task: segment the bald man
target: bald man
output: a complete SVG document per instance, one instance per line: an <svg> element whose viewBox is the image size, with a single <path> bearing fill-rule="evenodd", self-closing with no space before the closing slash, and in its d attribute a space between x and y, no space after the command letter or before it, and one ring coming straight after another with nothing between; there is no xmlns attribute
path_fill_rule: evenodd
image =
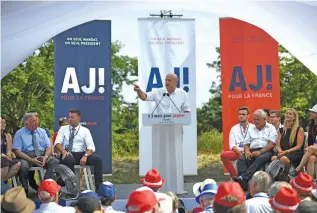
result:
<svg viewBox="0 0 317 213"><path fill-rule="evenodd" d="M168 74L165 79L165 88L160 88L154 91L152 91L147 93L143 92L139 86L135 84L134 85L134 89L137 93L139 98L144 101L155 101L158 106L156 109L157 114L158 113L179 113L190 112L190 105L187 93L182 89L177 88L178 80L178 78L176 74Z"/></svg>

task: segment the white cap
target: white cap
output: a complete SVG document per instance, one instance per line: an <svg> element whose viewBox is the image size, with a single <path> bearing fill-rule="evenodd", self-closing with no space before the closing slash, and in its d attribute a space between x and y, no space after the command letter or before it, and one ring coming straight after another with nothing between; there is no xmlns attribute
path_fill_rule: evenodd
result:
<svg viewBox="0 0 317 213"><path fill-rule="evenodd" d="M309 109L309 111L317 113L317 103L313 108Z"/></svg>

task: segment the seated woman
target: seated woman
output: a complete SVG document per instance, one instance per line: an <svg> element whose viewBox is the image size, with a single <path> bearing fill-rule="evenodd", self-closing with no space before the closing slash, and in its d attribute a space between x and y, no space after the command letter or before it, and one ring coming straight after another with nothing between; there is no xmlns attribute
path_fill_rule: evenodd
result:
<svg viewBox="0 0 317 213"><path fill-rule="evenodd" d="M315 165L317 153L317 104L311 109L309 109L310 113L310 117L311 121L308 128L308 147L299 165L290 175L295 176L302 170L305 165L307 165L307 172L313 179Z"/></svg>
<svg viewBox="0 0 317 213"><path fill-rule="evenodd" d="M17 174L21 166L21 163L17 160L11 157L12 153L11 151L12 145L12 136L8 133L5 131L6 127L6 121L0 117L1 123L1 172L1 181L4 182L6 181Z"/></svg>
<svg viewBox="0 0 317 213"><path fill-rule="evenodd" d="M297 167L299 164L304 153L304 129L299 126L299 120L298 115L295 109L287 109L285 116L284 127L279 129L278 134L278 138L276 146L277 150L277 155L272 157L272 161L273 160L279 159L284 162L286 168L290 168L291 164Z"/></svg>

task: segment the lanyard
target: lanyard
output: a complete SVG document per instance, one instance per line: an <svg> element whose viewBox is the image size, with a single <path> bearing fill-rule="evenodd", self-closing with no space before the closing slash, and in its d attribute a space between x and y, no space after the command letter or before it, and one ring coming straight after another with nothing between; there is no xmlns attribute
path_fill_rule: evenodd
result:
<svg viewBox="0 0 317 213"><path fill-rule="evenodd" d="M243 127L240 123L240 130L242 137L243 135L243 139L244 141L246 137L248 132L249 124L247 126L245 132L244 130L245 134L243 132Z"/></svg>
<svg viewBox="0 0 317 213"><path fill-rule="evenodd" d="M266 195L257 194L253 196L253 198L260 197L267 198L269 197L265 194Z"/></svg>
<svg viewBox="0 0 317 213"><path fill-rule="evenodd" d="M72 132L72 130L71 126L69 126L69 130L70 134L69 136L71 136ZM80 125L79 127L75 134L74 135L74 139L75 137L78 133L80 129Z"/></svg>

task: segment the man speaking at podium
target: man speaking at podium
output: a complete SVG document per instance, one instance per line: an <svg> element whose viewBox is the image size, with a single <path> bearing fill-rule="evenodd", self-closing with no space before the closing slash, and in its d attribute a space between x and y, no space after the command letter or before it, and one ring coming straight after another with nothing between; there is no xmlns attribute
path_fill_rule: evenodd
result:
<svg viewBox="0 0 317 213"><path fill-rule="evenodd" d="M137 93L139 98L144 101L155 101L156 105L156 106L152 113L157 109L157 113L183 113L190 112L190 105L187 93L182 89L180 89L176 87L178 83L178 78L176 74L168 74L165 79L165 87L167 88L160 88L154 91L148 92L149 93L144 93L138 85L134 84L134 89Z"/></svg>

